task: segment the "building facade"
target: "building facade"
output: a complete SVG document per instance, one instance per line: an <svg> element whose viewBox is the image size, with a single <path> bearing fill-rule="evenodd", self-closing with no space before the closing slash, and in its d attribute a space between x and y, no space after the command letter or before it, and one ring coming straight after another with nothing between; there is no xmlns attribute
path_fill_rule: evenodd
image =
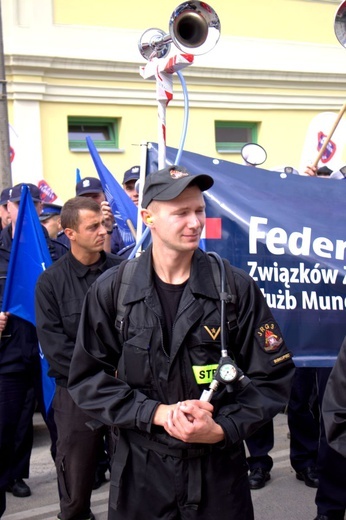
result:
<svg viewBox="0 0 346 520"><path fill-rule="evenodd" d="M35 182L44 178L62 201L74 195L77 168L82 176L98 176L83 139L88 132L95 140L104 163L121 183L124 170L141 161L141 144L148 141L158 142L158 106L155 80L142 78L139 69L147 63L138 50L138 42L146 30L157 27L168 33L170 18L178 4L171 0L158 3L154 0L126 2L115 0L1 0L9 120L15 152L12 168L12 182ZM182 70L189 98L188 125L184 149L217 158L242 163L240 151L242 141L256 141L265 148L268 157L262 167L270 169L281 163L299 168L305 136L312 118L322 111L335 112L335 118L345 101L346 73L346 51L337 40L334 31L335 14L340 2L304 0L264 0L248 2L215 0L211 4L221 21L221 36L215 48L206 54L195 56L192 64ZM173 74L173 98L167 107L166 136L168 146L179 147L184 119L184 88L178 76ZM171 54L180 52L172 45Z"/></svg>

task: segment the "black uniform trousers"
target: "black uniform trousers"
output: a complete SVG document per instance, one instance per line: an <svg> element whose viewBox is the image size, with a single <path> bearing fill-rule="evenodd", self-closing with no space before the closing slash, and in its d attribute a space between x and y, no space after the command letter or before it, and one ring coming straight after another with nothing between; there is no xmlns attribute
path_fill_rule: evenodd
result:
<svg viewBox="0 0 346 520"><path fill-rule="evenodd" d="M18 432L18 425L23 424L23 417L28 414L30 406L30 400L34 394L33 392L31 376L25 372L19 372L15 373L0 374L0 488L2 491L1 501L3 510L5 507L5 497L4 492L12 479L14 470L28 472L28 468L32 446L33 431L32 422L32 413L29 425L25 424L25 430L21 436ZM26 474L20 476L29 476Z"/></svg>
<svg viewBox="0 0 346 520"><path fill-rule="evenodd" d="M319 484L316 495L315 502L317 506L318 514L327 516L331 520L344 520L346 509L346 458L334 450L328 445L325 432L323 420L321 418L321 431L317 465L319 480ZM319 399L320 407L321 405L328 378L332 369L330 368L318 368L317 372Z"/></svg>
<svg viewBox="0 0 346 520"><path fill-rule="evenodd" d="M297 367L293 381L290 398L287 409L287 417L290 434L290 459L292 467L296 472L300 472L308 467L316 467L319 441L320 431L320 422L317 398L317 380L315 367Z"/></svg>
<svg viewBox="0 0 346 520"><path fill-rule="evenodd" d="M103 439L107 428L103 426L93 430L86 424L93 420L75 404L66 388L57 385L53 402L54 416L57 429L56 464L60 500L61 516L63 520L79 520L90 517L90 502L99 453L103 446Z"/></svg>
<svg viewBox="0 0 346 520"><path fill-rule="evenodd" d="M312 367L302 367L296 369L295 375L293 381L289 403L287 409L287 413L288 425L290 433L290 458L292 467L297 473L308 467L316 467L320 432L320 424L317 397L317 369ZM266 471L271 471L274 462L268 453L274 448L274 432L273 421L269 421L246 440L246 442L250 455L247 460L251 471L256 468L260 467Z"/></svg>
<svg viewBox="0 0 346 520"><path fill-rule="evenodd" d="M246 443L250 455L247 459L250 471L259 468L269 472L273 466L273 461L269 453L274 448L274 424L272 419L260 428L252 435L246 439Z"/></svg>
<svg viewBox="0 0 346 520"><path fill-rule="evenodd" d="M110 495L110 506L108 520L221 520L253 520L254 515L247 474L247 466L243 446L241 445L229 450L215 449L211 448L208 453L194 458L175 456L158 452L143 444L129 442L126 456L121 433L112 463Z"/></svg>

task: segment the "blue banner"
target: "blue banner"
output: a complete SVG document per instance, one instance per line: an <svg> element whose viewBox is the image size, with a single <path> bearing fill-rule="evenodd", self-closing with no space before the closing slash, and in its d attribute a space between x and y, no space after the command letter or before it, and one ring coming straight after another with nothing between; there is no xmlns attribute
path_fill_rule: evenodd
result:
<svg viewBox="0 0 346 520"><path fill-rule="evenodd" d="M206 227L206 247L208 251L215 251L235 265L245 270L258 284L281 329L286 342L294 354L296 366L333 366L346 331L345 319L346 299L346 264L345 260L346 238L345 224L346 208L345 202L346 182L330 179L284 174L216 159L184 151L179 164L186 167L192 174L208 173L216 180L212 188L205 193L207 218ZM157 171L157 145L152 143L147 154L150 171ZM167 147L167 161L172 165L176 155L176 149Z"/></svg>

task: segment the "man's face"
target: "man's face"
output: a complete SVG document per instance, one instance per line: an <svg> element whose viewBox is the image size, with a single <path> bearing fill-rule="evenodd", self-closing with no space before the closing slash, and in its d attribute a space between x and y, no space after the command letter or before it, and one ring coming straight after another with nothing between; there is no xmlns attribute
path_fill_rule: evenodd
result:
<svg viewBox="0 0 346 520"><path fill-rule="evenodd" d="M82 195L81 196L90 198L92 199L100 205L102 201L106 200L105 199L105 196L103 192L96 192L94 193L90 193Z"/></svg>
<svg viewBox="0 0 346 520"><path fill-rule="evenodd" d="M76 251L88 253L93 253L102 251L104 246L105 238L107 233L104 225L103 216L101 211L96 213L89 210L84 209L79 211L79 224L77 230L73 230L68 227L65 232L71 241L71 247Z"/></svg>
<svg viewBox="0 0 346 520"><path fill-rule="evenodd" d="M123 184L123 187L127 195L129 196L136 206L138 206L138 200L139 196L136 189L135 188L136 180L134 179Z"/></svg>
<svg viewBox="0 0 346 520"><path fill-rule="evenodd" d="M7 208L7 204L2 204L4 205L0 205L0 215L2 226L3 228L7 226L11 222L11 218Z"/></svg>
<svg viewBox="0 0 346 520"><path fill-rule="evenodd" d="M58 233L61 231L60 215L52 215L51 217L41 222L43 226L47 229L48 233L51 238L57 238Z"/></svg>
<svg viewBox="0 0 346 520"><path fill-rule="evenodd" d="M153 242L161 247L178 252L193 251L198 248L202 231L205 223L205 204L202 193L197 186L192 186L187 188L177 197L170 201L153 201L148 208L152 218L153 224L151 228L152 232Z"/></svg>
<svg viewBox="0 0 346 520"><path fill-rule="evenodd" d="M10 219L13 224L16 224L17 219L18 215L19 206L19 202L16 202L8 201L7 207L10 217ZM34 202L35 209L38 216L41 214L43 205L42 202Z"/></svg>

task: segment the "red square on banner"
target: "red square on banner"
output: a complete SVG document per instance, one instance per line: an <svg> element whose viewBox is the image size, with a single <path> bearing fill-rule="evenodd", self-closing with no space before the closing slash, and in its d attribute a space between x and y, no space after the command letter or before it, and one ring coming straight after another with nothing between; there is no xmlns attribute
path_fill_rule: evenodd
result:
<svg viewBox="0 0 346 520"><path fill-rule="evenodd" d="M222 237L222 219L220 218L206 218L205 225L205 238L208 239L221 239Z"/></svg>

